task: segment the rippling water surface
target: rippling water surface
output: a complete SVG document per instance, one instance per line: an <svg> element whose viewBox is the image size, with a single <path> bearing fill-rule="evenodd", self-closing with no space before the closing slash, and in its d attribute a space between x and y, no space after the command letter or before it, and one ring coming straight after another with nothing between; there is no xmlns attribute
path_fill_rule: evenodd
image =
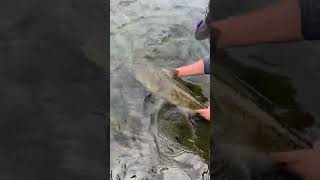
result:
<svg viewBox="0 0 320 180"><path fill-rule="evenodd" d="M111 179L209 179L208 161L209 143L209 131L206 135L199 133L202 128L209 128L205 124L196 126L189 121L190 117L180 109L167 103L146 90L143 85L136 80L131 72L137 63L145 63L143 59L135 58L136 49L153 56L148 62L160 67L177 67L191 63L204 56L209 54L209 41L195 41L193 34L196 21L204 16L207 4L206 0L197 1L177 0L179 1L159 0L146 1L138 0L127 1L111 0L110 5L110 26L111 30L110 49L110 94L110 147L111 151L110 168ZM200 86L205 96L209 99L209 76L183 78L188 82ZM198 136L203 137L200 142L196 141ZM139 72L139 68L134 70Z"/></svg>

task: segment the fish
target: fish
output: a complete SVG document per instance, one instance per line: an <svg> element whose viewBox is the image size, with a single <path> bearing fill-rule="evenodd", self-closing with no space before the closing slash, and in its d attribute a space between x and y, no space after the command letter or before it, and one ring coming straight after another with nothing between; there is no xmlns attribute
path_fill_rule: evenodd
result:
<svg viewBox="0 0 320 180"><path fill-rule="evenodd" d="M172 69L162 67L158 67L147 60L150 56L143 51L142 52L137 50L137 52L132 53L136 56L133 58L140 61L133 63L132 67L133 73L136 79L150 92L165 100L170 103L179 107L186 108L191 110L202 109L208 108L208 105L200 101L194 93L187 87L186 87L181 79L174 76L174 73Z"/></svg>
<svg viewBox="0 0 320 180"><path fill-rule="evenodd" d="M176 77L173 69L157 66L152 63L154 60L151 54L144 50L135 50L133 53L133 61L130 68L132 74L135 78L150 94L145 97L144 102L144 108L151 120L150 126L150 130L157 142L159 151L167 157L175 157L185 151L189 151L200 156L204 161L209 162L210 130L210 126L208 122L194 112L193 110L208 108L207 102L203 95L200 87L194 84L186 82L180 78ZM198 93L194 89L200 89ZM194 87L191 89L188 87Z"/></svg>

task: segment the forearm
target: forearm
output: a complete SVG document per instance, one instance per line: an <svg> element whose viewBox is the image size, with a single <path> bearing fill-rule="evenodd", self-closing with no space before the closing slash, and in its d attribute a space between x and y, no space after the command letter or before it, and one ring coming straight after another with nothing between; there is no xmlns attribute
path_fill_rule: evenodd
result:
<svg viewBox="0 0 320 180"><path fill-rule="evenodd" d="M184 66L180 67L176 69L178 72L178 77L188 76L197 75L210 74L210 56L207 56L202 59L199 60L194 63Z"/></svg>
<svg viewBox="0 0 320 180"><path fill-rule="evenodd" d="M258 43L271 42L278 42L298 40L304 39L303 38L301 27L301 20L300 9L298 0L279 0L271 5L262 9L259 9L239 16L235 16L222 20L216 21L210 24L210 27L218 30L219 34L216 43L217 47L223 48L228 47L234 46L249 45Z"/></svg>
<svg viewBox="0 0 320 180"><path fill-rule="evenodd" d="M178 77L188 76L199 75L205 74L204 73L204 63L202 59L199 60L195 62L195 63L180 67L176 69L178 72Z"/></svg>

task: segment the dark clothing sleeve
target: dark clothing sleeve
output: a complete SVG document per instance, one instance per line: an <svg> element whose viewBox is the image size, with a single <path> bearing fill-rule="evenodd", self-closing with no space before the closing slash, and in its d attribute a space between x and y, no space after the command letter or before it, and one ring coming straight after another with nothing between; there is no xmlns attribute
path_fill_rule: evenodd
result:
<svg viewBox="0 0 320 180"><path fill-rule="evenodd" d="M302 32L306 40L320 40L320 0L300 0L301 18L302 28Z"/></svg>
<svg viewBox="0 0 320 180"><path fill-rule="evenodd" d="M204 70L205 74L210 74L211 70L210 72L210 56L207 56L203 58L204 64Z"/></svg>

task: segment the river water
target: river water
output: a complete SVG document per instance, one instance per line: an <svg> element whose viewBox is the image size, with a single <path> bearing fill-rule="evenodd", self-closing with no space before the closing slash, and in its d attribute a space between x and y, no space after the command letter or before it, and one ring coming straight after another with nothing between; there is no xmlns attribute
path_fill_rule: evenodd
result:
<svg viewBox="0 0 320 180"><path fill-rule="evenodd" d="M143 59L135 58L135 52L138 50L152 55L151 63L159 67L177 67L191 63L209 54L209 41L198 42L194 39L194 29L196 22L204 16L208 2L205 0L197 1L177 0L179 1L159 0L146 1L138 0L123 1L113 0L110 3L110 78L110 175L111 179L209 179L208 157L209 147L209 131L206 131L207 140L204 146L190 148L193 143L191 134L194 129L179 123L179 119L189 118L183 115L180 110L167 104L162 100L148 92L144 86L135 79L132 73L135 64L144 63ZM185 81L201 87L204 95L209 99L209 76L183 78Z"/></svg>

